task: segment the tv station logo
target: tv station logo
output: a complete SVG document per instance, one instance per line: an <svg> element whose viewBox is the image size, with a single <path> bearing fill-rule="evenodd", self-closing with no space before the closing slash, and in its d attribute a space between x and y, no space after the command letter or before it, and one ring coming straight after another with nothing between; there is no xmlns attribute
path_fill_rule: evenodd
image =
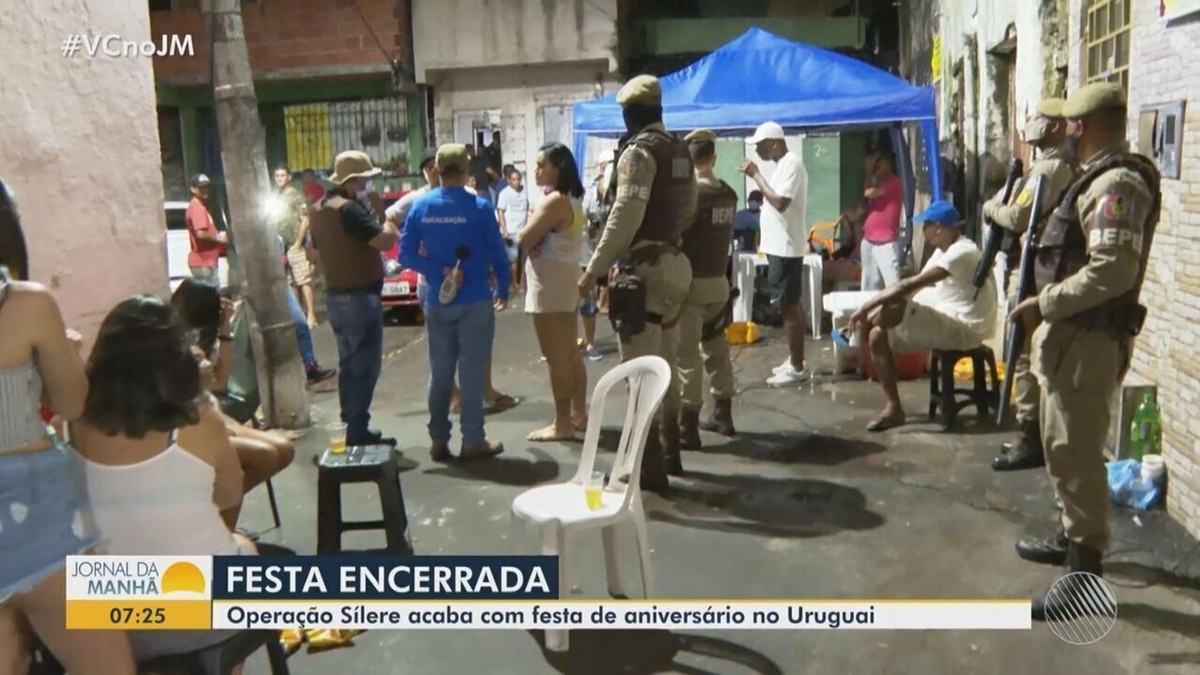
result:
<svg viewBox="0 0 1200 675"><path fill-rule="evenodd" d="M67 561L66 623L68 629L205 629L211 628L211 597L212 557L134 556L68 556Z"/></svg>

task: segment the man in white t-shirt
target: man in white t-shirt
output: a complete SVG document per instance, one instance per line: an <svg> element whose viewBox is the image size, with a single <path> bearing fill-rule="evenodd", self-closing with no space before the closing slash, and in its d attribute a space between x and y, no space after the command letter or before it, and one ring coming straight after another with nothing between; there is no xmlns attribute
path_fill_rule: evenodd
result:
<svg viewBox="0 0 1200 675"><path fill-rule="evenodd" d="M974 271L982 254L974 242L962 236L960 216L952 204L938 200L913 219L913 223L921 223L924 240L937 247L920 273L890 286L863 305L850 318L850 330L866 329L871 356L886 399L884 410L867 427L869 431L882 431L905 423L905 414L897 390L897 371L893 356L897 352L921 352L934 349L968 350L979 346L994 330L998 304L997 292L991 275L977 294L973 281Z"/></svg>
<svg viewBox="0 0 1200 675"><path fill-rule="evenodd" d="M514 243L517 236L524 227L531 212L530 198L523 185L523 177L520 171L512 167L505 177L507 183L499 194L496 205L501 234L505 241L511 267L512 290L519 288L524 258L520 248Z"/></svg>
<svg viewBox="0 0 1200 675"><path fill-rule="evenodd" d="M764 122L746 142L753 145L759 157L777 165L768 181L754 161L745 160L740 170L755 182L764 199L760 215L760 251L767 255L769 282L773 307L781 312L788 338L789 358L775 368L767 383L771 386L795 386L810 379L804 363L805 330L801 302L803 259L808 247L805 214L808 179L802 158L788 149L783 128L775 122Z"/></svg>

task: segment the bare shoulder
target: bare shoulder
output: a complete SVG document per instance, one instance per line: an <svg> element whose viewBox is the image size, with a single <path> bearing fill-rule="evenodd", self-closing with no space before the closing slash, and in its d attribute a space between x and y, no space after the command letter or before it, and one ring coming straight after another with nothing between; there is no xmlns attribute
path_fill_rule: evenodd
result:
<svg viewBox="0 0 1200 675"><path fill-rule="evenodd" d="M215 465L217 450L222 443L227 443L229 438L222 413L214 400L207 396L199 405L199 419L196 424L178 429L177 440L182 449L211 465Z"/></svg>
<svg viewBox="0 0 1200 675"><path fill-rule="evenodd" d="M38 329L56 329L62 322L61 313L54 295L43 285L35 282L15 281L9 283L5 305L21 315L20 324L32 335L44 334Z"/></svg>

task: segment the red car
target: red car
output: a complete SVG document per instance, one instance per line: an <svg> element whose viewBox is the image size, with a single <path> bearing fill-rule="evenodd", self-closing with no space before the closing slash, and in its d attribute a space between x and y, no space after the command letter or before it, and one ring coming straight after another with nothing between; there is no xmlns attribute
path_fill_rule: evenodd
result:
<svg viewBox="0 0 1200 675"><path fill-rule="evenodd" d="M404 268L398 264L399 243L389 251L382 254L385 262L386 273L382 293L382 303L385 308L419 308L419 300L417 294L419 276L416 271ZM389 207L409 192L405 190L387 193L382 196L384 208Z"/></svg>

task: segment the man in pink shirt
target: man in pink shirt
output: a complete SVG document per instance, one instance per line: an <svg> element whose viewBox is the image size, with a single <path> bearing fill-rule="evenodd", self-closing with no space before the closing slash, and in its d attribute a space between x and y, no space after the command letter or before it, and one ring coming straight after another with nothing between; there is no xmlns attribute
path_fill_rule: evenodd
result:
<svg viewBox="0 0 1200 675"><path fill-rule="evenodd" d="M214 285L219 284L218 265L222 248L227 241L227 234L218 230L205 203L211 192L211 180L204 174L196 174L190 183L193 196L186 211L186 224L191 250L188 257L188 263L192 276L198 280Z"/></svg>
<svg viewBox="0 0 1200 675"><path fill-rule="evenodd" d="M877 291L893 285L899 281L903 250L899 237L903 192L903 183L894 171L894 160L890 155L879 153L874 156L873 163L868 160L872 181L863 194L869 201L860 252L862 268L861 289L865 291Z"/></svg>

